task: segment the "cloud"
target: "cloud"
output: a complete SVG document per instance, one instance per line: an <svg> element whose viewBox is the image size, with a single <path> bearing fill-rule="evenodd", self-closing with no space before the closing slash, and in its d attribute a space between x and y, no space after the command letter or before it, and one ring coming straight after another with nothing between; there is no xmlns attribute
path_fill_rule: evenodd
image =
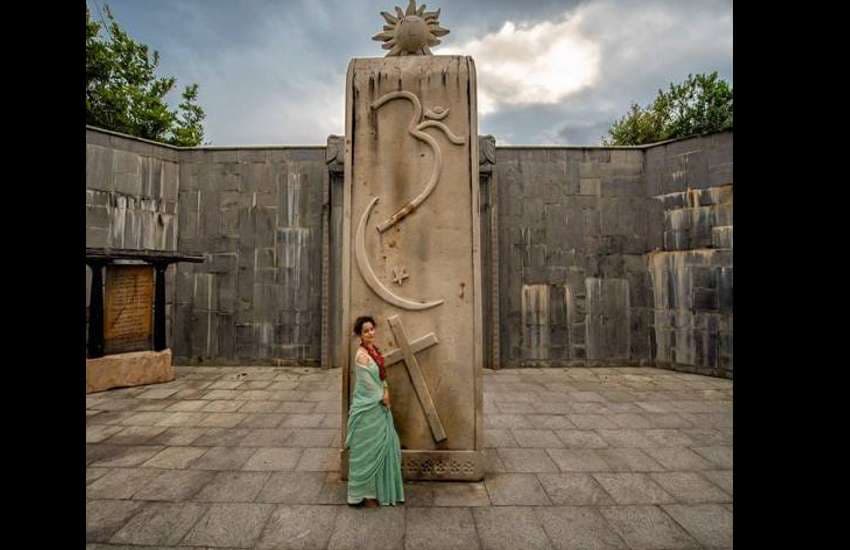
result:
<svg viewBox="0 0 850 550"><path fill-rule="evenodd" d="M511 21L506 21L499 31L455 47L443 49L440 53L447 55L471 55L475 60L478 73L478 87L479 110L482 115L494 112L501 106L510 105L551 104L560 102L573 93L596 82L599 76L600 53L598 46L580 33L581 14L556 23L546 21L535 24L518 25Z"/></svg>
<svg viewBox="0 0 850 550"><path fill-rule="evenodd" d="M722 78L732 80L732 9L730 0L592 0L588 1L542 0L519 3L512 0L480 0L430 5L429 9L442 7L441 21L451 32L433 52L437 55L460 54L474 56L478 71L479 133L495 135L497 143L597 145L611 123L625 114L633 101L644 104L672 82L682 82L688 74L718 70ZM407 2L322 0L232 2L228 0L108 0L118 20L130 35L160 51L162 73L178 77L178 88L193 82L199 83L199 101L207 113L207 139L218 145L277 144L324 144L328 135L344 133L344 74L351 57L379 57L385 53L370 37L382 28L379 12Z"/></svg>

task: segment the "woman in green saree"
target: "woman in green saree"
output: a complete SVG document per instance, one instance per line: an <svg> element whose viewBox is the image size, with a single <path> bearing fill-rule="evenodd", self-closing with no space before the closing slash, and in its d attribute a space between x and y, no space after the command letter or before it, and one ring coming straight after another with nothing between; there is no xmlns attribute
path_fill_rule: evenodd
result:
<svg viewBox="0 0 850 550"><path fill-rule="evenodd" d="M404 494L401 470L401 449L390 408L390 398L387 384L383 358L375 345L375 320L365 315L356 319L354 331L361 339L355 358L355 386L352 394L347 426L346 446L349 450L348 503L352 505L365 504L368 508L380 505L393 505L404 502Z"/></svg>

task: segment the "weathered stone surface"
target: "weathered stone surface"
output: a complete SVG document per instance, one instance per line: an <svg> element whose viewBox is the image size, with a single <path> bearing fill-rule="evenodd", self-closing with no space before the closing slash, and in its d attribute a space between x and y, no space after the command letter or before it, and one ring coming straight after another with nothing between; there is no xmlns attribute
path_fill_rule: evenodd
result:
<svg viewBox="0 0 850 550"><path fill-rule="evenodd" d="M631 548L651 549L674 548L699 548L699 543L657 506L640 505L642 506L625 506L601 507L599 510L609 524Z"/></svg>
<svg viewBox="0 0 850 550"><path fill-rule="evenodd" d="M614 502L601 486L589 473L562 473L560 474L538 474L539 480L552 503L556 505L601 505L614 504Z"/></svg>
<svg viewBox="0 0 850 550"><path fill-rule="evenodd" d="M548 505L552 503L537 478L534 474L522 474L507 473L491 475L484 482L493 505L515 505L519 506L542 505Z"/></svg>
<svg viewBox="0 0 850 550"><path fill-rule="evenodd" d="M603 516L596 510L588 507L562 506L560 507L542 508L536 511L543 527L554 547L560 549L624 549L628 547L623 540L608 524Z"/></svg>
<svg viewBox="0 0 850 550"><path fill-rule="evenodd" d="M175 504L171 503L149 503L110 539L110 543L142 545L156 545L169 546L178 544L187 532L206 511L206 506L190 503Z"/></svg>
<svg viewBox="0 0 850 550"><path fill-rule="evenodd" d="M732 547L732 512L723 506L716 504L708 504L689 506L675 504L662 506L663 510L671 516L681 525L698 541L706 547Z"/></svg>
<svg viewBox="0 0 850 550"><path fill-rule="evenodd" d="M210 472L188 471L173 470L163 472L157 477L149 482L133 495L134 500L167 501L177 502L189 500L214 478L214 474Z"/></svg>
<svg viewBox="0 0 850 550"><path fill-rule="evenodd" d="M207 512L183 539L182 544L194 546L252 548L259 538L268 519L274 510L274 506L266 504L244 504L211 504Z"/></svg>
<svg viewBox="0 0 850 550"><path fill-rule="evenodd" d="M400 507L383 507L376 510L370 510L345 507L340 509L336 519L336 525L328 545L328 550L359 550L363 548L370 548L392 550L403 547L403 543L406 508Z"/></svg>
<svg viewBox="0 0 850 550"><path fill-rule="evenodd" d="M382 59L353 59L349 68L346 112L347 140L345 216L342 283L344 287L341 348L344 377L341 391L346 405L353 374L348 368L356 342L348 328L358 316L369 311L378 321L377 345L389 353L395 347L400 361L388 368L388 381L393 390L393 414L407 465L414 457L409 453L439 450L448 458L455 451L480 453L469 472L465 468L452 474L454 478L478 480L484 476L480 458L482 350L478 347L482 333L479 197L475 71L472 59L458 56L406 57ZM415 340L433 332L435 344L417 352L404 350ZM408 479L429 479L440 474L421 468L404 468ZM343 407L343 426L348 411ZM421 131L433 127L434 134Z"/></svg>
<svg viewBox="0 0 850 550"><path fill-rule="evenodd" d="M472 511L480 539L482 549L489 550L510 550L518 548L535 549L550 549L554 548L542 525L534 507L524 507L503 506L505 507L477 508Z"/></svg>
<svg viewBox="0 0 850 550"><path fill-rule="evenodd" d="M486 398L494 409L518 396L569 406L564 410L586 410L628 424L646 418L651 427L556 431L568 448L519 448L509 428L502 429L484 453L488 475L483 483L406 482L405 505L392 512L389 547L445 547L449 539L466 547L523 548L549 544L556 548L621 548L617 536L633 548L723 548L731 529L732 470L723 469L731 443L731 381L649 368L597 368L593 369L519 369L492 371L484 375ZM165 399L150 399L146 388L125 388L86 397L90 421L104 415L125 415L106 420L140 422L87 447L87 461L114 464L87 468L87 506L92 509L86 530L99 533L88 544L117 548L139 547L139 543L108 541L121 530L127 538L163 547L156 537L169 534L158 526L174 522L179 532L184 529L179 507L163 507L138 522L132 517L149 504L171 503L212 509L222 504L263 504L280 513L277 522L242 515L230 530L256 534L256 538L213 540L215 525L207 525L205 539L186 538L164 547L300 547L327 547L334 536L338 545L367 541L367 530L381 525L368 523L388 511L356 509L345 507L347 488L338 471L303 471L299 469L327 468L338 451L334 440L315 447L292 446L292 429L202 428L168 427L140 446L110 443L127 430L128 444L161 428L152 424L184 412L135 412L140 404L179 402L182 389ZM176 368L179 381L158 388L229 386L233 392L265 391L259 387L270 381L288 383L302 397L334 387L340 372L281 368L254 370L216 367ZM233 471L245 458L265 449L288 450L299 456L295 471ZM183 446L202 449L205 453L188 464L188 469L164 469L127 465L170 456L180 464ZM545 457L554 464L583 471L517 473L509 470L499 453L514 453L510 469L521 470ZM689 427L659 429L652 415L674 415ZM546 423L569 412L541 414L516 412L513 419L536 427L542 420L527 420L534 416L548 416ZM247 445L279 432L279 443L270 447ZM666 471L642 471L647 456L660 463ZM510 511L493 519L476 516L477 512L492 509ZM354 519L340 528L338 514L347 509ZM618 504L659 500L660 490L670 498L656 504ZM608 446L599 434L607 437L630 446ZM675 412L650 412L665 403ZM589 455L568 455L566 451L595 451ZM265 435L248 442L245 437L259 431ZM175 455L159 453L166 447L177 450ZM187 401L214 402L189 395ZM347 531L354 521L367 525ZM227 468L223 471L205 470L201 467ZM596 480L608 475L607 485ZM692 448L721 463L712 462ZM295 428L336 432L319 428Z"/></svg>
<svg viewBox="0 0 850 550"><path fill-rule="evenodd" d="M126 521L139 511L143 503L124 500L91 500L86 503L86 542L107 542L115 532L123 526Z"/></svg>
<svg viewBox="0 0 850 550"><path fill-rule="evenodd" d="M172 364L172 353L169 348L160 352L150 351L133 352L109 355L99 358L86 360L86 393L102 391L111 388L144 385L173 381L175 376Z"/></svg>

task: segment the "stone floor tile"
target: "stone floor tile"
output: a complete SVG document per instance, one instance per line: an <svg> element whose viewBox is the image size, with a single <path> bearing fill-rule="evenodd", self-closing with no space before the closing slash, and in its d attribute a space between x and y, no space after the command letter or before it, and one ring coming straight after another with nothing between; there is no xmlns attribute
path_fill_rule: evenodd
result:
<svg viewBox="0 0 850 550"><path fill-rule="evenodd" d="M152 388L140 393L134 397L138 399L165 399L171 396L178 391L176 388Z"/></svg>
<svg viewBox="0 0 850 550"><path fill-rule="evenodd" d="M200 410L210 402L203 400L180 400L166 407L165 411L172 412L196 412Z"/></svg>
<svg viewBox="0 0 850 550"><path fill-rule="evenodd" d="M554 548L542 525L534 507L500 507L478 508L472 510L481 545L482 550L516 550L521 548L527 550L544 549L548 550Z"/></svg>
<svg viewBox="0 0 850 550"><path fill-rule="evenodd" d="M327 472L318 496L314 501L318 504L342 505L347 504L347 482L342 480L338 470L333 472Z"/></svg>
<svg viewBox="0 0 850 550"><path fill-rule="evenodd" d="M148 426L129 426L108 438L106 442L110 444L121 445L142 445L150 443L152 439L165 431L166 427Z"/></svg>
<svg viewBox="0 0 850 550"><path fill-rule="evenodd" d="M522 449L498 448L498 456L501 458L507 472L520 473L555 472L559 471L557 466L545 449Z"/></svg>
<svg viewBox="0 0 850 550"><path fill-rule="evenodd" d="M321 472L274 472L256 498L256 502L282 504L315 504L323 487L325 474Z"/></svg>
<svg viewBox="0 0 850 550"><path fill-rule="evenodd" d="M246 401L220 400L211 400L213 401L208 401L201 411L206 412L214 412L225 413L237 411Z"/></svg>
<svg viewBox="0 0 850 550"><path fill-rule="evenodd" d="M102 442L117 433L125 429L125 427L120 425L101 424L92 425L86 426L85 442L90 444Z"/></svg>
<svg viewBox="0 0 850 550"><path fill-rule="evenodd" d="M508 505L525 506L543 506L552 504L535 474L521 474L510 473L506 474L493 474L485 477L485 486L492 504L500 506Z"/></svg>
<svg viewBox="0 0 850 550"><path fill-rule="evenodd" d="M232 503L227 504L211 504L207 512L188 533L183 539L182 544L193 546L228 547L253 548L260 537L268 519L276 508L270 504Z"/></svg>
<svg viewBox="0 0 850 550"><path fill-rule="evenodd" d="M106 542L135 514L139 511L144 503L125 500L103 500L89 499L86 503L86 542Z"/></svg>
<svg viewBox="0 0 850 550"><path fill-rule="evenodd" d="M246 502L252 502L263 489L272 474L265 472L228 472L217 472L215 477L202 488L192 499L198 502L227 502L231 503Z"/></svg>
<svg viewBox="0 0 850 550"><path fill-rule="evenodd" d="M505 447L519 447L518 443L514 437L511 430L507 429L490 429L484 428L484 444L485 448Z"/></svg>
<svg viewBox="0 0 850 550"><path fill-rule="evenodd" d="M434 485L438 482L412 481L404 482L405 503L405 507L425 507L434 505Z"/></svg>
<svg viewBox="0 0 850 550"><path fill-rule="evenodd" d="M693 445L694 441L689 437L680 429L665 429L655 428L653 429L647 429L642 431L645 438L658 447L683 447Z"/></svg>
<svg viewBox="0 0 850 550"><path fill-rule="evenodd" d="M729 495L733 496L733 474L731 470L709 470L700 472L702 476L712 482Z"/></svg>
<svg viewBox="0 0 850 550"><path fill-rule="evenodd" d="M662 509L675 519L689 534L706 547L732 547L732 533L733 515L731 511L725 507L717 504L704 504L692 505L677 504L662 506Z"/></svg>
<svg viewBox="0 0 850 550"><path fill-rule="evenodd" d="M404 537L404 550L475 550L480 548L479 540L471 509L425 508L414 508L406 506L406 521Z"/></svg>
<svg viewBox="0 0 850 550"><path fill-rule="evenodd" d="M589 473L561 473L557 474L541 473L537 477L552 503L556 505L594 505L592 506L615 504L614 500L607 494L603 488Z"/></svg>
<svg viewBox="0 0 850 550"><path fill-rule="evenodd" d="M156 478L160 472L156 470L133 468L115 468L86 487L86 496L87 500L102 499L129 499L138 491Z"/></svg>
<svg viewBox="0 0 850 550"><path fill-rule="evenodd" d="M246 462L257 452L257 448L225 447L209 447L206 452L195 461L191 463L190 468L194 470L207 470L218 471L229 470L233 471L242 469Z"/></svg>
<svg viewBox="0 0 850 550"><path fill-rule="evenodd" d="M283 415L283 420L280 425L281 427L294 428L315 428L320 425L324 417L324 413L313 413L311 414L289 414Z"/></svg>
<svg viewBox="0 0 850 550"><path fill-rule="evenodd" d="M268 519L261 536L255 547L258 550L310 550L326 548L330 540L341 506L329 506L281 505L276 507Z"/></svg>
<svg viewBox="0 0 850 550"><path fill-rule="evenodd" d="M566 448L575 449L594 449L605 448L609 446L607 442L600 437L599 434L592 430L584 430L571 429L567 430L556 430L555 433L564 443Z"/></svg>
<svg viewBox="0 0 850 550"><path fill-rule="evenodd" d="M665 472L649 474L651 478L680 503L690 504L707 503L723 503L731 501L731 496L723 491L700 474L693 472Z"/></svg>
<svg viewBox="0 0 850 550"><path fill-rule="evenodd" d="M181 427L198 427L199 422L209 415L211 413L195 412L174 412L168 414L166 417L156 423L156 425L170 427L174 426ZM146 414L159 414L157 413L143 413Z"/></svg>
<svg viewBox="0 0 850 550"><path fill-rule="evenodd" d="M617 425L605 415L593 414L572 414L568 416L569 420L580 429L618 429Z"/></svg>
<svg viewBox="0 0 850 550"><path fill-rule="evenodd" d="M210 472L179 470L167 470L148 482L132 496L134 500L164 501L177 502L189 500L214 478L214 473Z"/></svg>
<svg viewBox="0 0 850 550"><path fill-rule="evenodd" d="M241 446L250 447L285 447L292 433L292 430L279 428L277 429L253 429L244 437L240 443Z"/></svg>
<svg viewBox="0 0 850 550"><path fill-rule="evenodd" d="M591 402L575 402L570 404L573 414L579 414L583 415L587 414L608 415L611 413L607 403L601 402Z"/></svg>
<svg viewBox="0 0 850 550"><path fill-rule="evenodd" d="M337 515L335 527L328 546L328 550L362 550L367 548L371 550L398 550L404 548L405 516L405 507L387 506L373 509L345 507L340 509Z"/></svg>
<svg viewBox="0 0 850 550"><path fill-rule="evenodd" d="M531 428L530 424L527 420L524 415L518 414L492 414L484 417L484 429L499 429L522 428Z"/></svg>
<svg viewBox="0 0 850 550"><path fill-rule="evenodd" d="M609 414L608 418L614 422L618 426L622 428L642 429L651 428L652 424L643 415L635 413L626 413L624 414Z"/></svg>
<svg viewBox="0 0 850 550"><path fill-rule="evenodd" d="M647 419L653 427L658 428L674 429L675 428L691 428L694 426L679 414L674 412L667 413L663 412L643 412L643 417Z"/></svg>
<svg viewBox="0 0 850 550"><path fill-rule="evenodd" d="M483 448L484 464L485 473L501 473L506 472L506 468L498 454L497 449L487 448Z"/></svg>
<svg viewBox="0 0 850 550"><path fill-rule="evenodd" d="M247 428L207 428L205 432L199 437L193 441L192 446L199 447L233 447L240 446L245 438L251 433L251 429Z"/></svg>
<svg viewBox="0 0 850 550"><path fill-rule="evenodd" d="M691 449L710 462L714 464L717 468L724 469L732 469L733 465L732 450L732 446L704 446L702 447L692 447Z"/></svg>
<svg viewBox="0 0 850 550"><path fill-rule="evenodd" d="M607 442L610 447L619 447L646 448L656 446L642 434L646 430L626 429L600 429L596 432Z"/></svg>
<svg viewBox="0 0 850 550"><path fill-rule="evenodd" d="M604 517L594 507L582 506L560 506L554 507L538 508L534 510L544 530L555 547L560 550L617 549L627 549L628 547L621 537L612 529Z"/></svg>
<svg viewBox="0 0 850 550"><path fill-rule="evenodd" d="M536 412L532 402L508 402L496 401L495 404L497 410L501 413L531 413Z"/></svg>
<svg viewBox="0 0 850 550"><path fill-rule="evenodd" d="M576 427L565 415L551 414L527 414L526 419L532 426L535 429L558 430L576 429Z"/></svg>
<svg viewBox="0 0 850 550"><path fill-rule="evenodd" d="M668 549L687 550L701 548L700 544L682 528L668 515L657 506L645 505L641 506L624 506L600 507L599 511L606 519L611 526L631 548L642 550L655 550Z"/></svg>
<svg viewBox="0 0 850 550"><path fill-rule="evenodd" d="M557 466L557 471L564 472L594 472L607 471L609 468L608 464L601 458L596 449L548 449L547 452Z"/></svg>
<svg viewBox="0 0 850 550"><path fill-rule="evenodd" d="M278 427L283 422L283 415L279 413L246 413L246 417L242 421L239 426L246 429L259 428L273 429Z"/></svg>
<svg viewBox="0 0 850 550"><path fill-rule="evenodd" d="M490 506L491 504L484 482L455 482L451 483L434 483L432 486L434 501L434 506L441 506L452 507L456 506L467 507Z"/></svg>
<svg viewBox="0 0 850 550"><path fill-rule="evenodd" d="M246 413L210 413L195 424L199 427L211 427L234 428L244 421L247 415Z"/></svg>
<svg viewBox="0 0 850 550"><path fill-rule="evenodd" d="M648 474L640 473L594 473L593 477L618 504L649 504L672 503L676 500L658 485Z"/></svg>
<svg viewBox="0 0 850 550"><path fill-rule="evenodd" d="M731 437L724 435L724 433L718 430L710 428L686 428L681 430L685 435L693 440L695 446L714 446L731 445L732 443Z"/></svg>
<svg viewBox="0 0 850 550"><path fill-rule="evenodd" d="M180 427L170 427L147 442L149 445L182 446L192 445L196 440L206 433L208 429L202 428Z"/></svg>
<svg viewBox="0 0 850 550"><path fill-rule="evenodd" d="M86 469L86 485L90 484L112 470L108 468L88 467Z"/></svg>
<svg viewBox="0 0 850 550"><path fill-rule="evenodd" d="M109 539L109 543L141 545L157 545L168 546L178 544L185 535L206 511L206 506L193 503L149 503Z"/></svg>
<svg viewBox="0 0 850 550"><path fill-rule="evenodd" d="M571 402L551 402L537 401L533 403L535 411L539 414L562 415L567 415L575 412L574 408L576 404Z"/></svg>
<svg viewBox="0 0 850 550"><path fill-rule="evenodd" d="M287 441L287 446L298 447L329 447L333 446L333 438L339 434L339 430L333 429L298 429L296 428L291 430L291 435Z"/></svg>
<svg viewBox="0 0 850 550"><path fill-rule="evenodd" d="M259 448L244 464L241 469L248 471L290 471L294 470L304 450L296 448Z"/></svg>
<svg viewBox="0 0 850 550"><path fill-rule="evenodd" d="M666 447L662 448L648 448L643 450L668 470L679 471L690 471L714 469L714 465L689 449L684 447Z"/></svg>
<svg viewBox="0 0 850 550"><path fill-rule="evenodd" d="M126 426L153 426L168 418L174 414L169 412L161 411L156 411L152 412L149 411L145 412L138 412L124 419L121 423Z"/></svg>
<svg viewBox="0 0 850 550"><path fill-rule="evenodd" d="M268 413L277 412L282 402L276 401L245 401L238 410L240 413Z"/></svg>
<svg viewBox="0 0 850 550"><path fill-rule="evenodd" d="M550 430L515 429L511 430L514 437L521 447L526 448L561 448L565 446L562 440L558 438L554 431Z"/></svg>
<svg viewBox="0 0 850 550"><path fill-rule="evenodd" d="M318 471L322 472L337 471L340 469L340 453L338 448L304 448L301 456L295 469L297 471Z"/></svg>
<svg viewBox="0 0 850 550"><path fill-rule="evenodd" d="M657 472L664 471L664 467L640 449L634 448L610 448L596 450L600 457L608 464L610 471L617 472Z"/></svg>
<svg viewBox="0 0 850 550"><path fill-rule="evenodd" d="M115 446L99 445L100 448L108 451L97 459L91 462L91 466L108 467L129 467L136 466L146 461L163 450L163 446Z"/></svg>
<svg viewBox="0 0 850 550"><path fill-rule="evenodd" d="M204 447L167 447L157 454L142 464L143 467L170 469L186 469L195 460L207 452L208 449Z"/></svg>

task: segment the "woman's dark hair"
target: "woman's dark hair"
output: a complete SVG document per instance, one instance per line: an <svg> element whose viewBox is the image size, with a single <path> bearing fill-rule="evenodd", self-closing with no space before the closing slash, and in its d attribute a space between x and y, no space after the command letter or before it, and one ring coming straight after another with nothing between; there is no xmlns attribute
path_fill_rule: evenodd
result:
<svg viewBox="0 0 850 550"><path fill-rule="evenodd" d="M370 316L361 316L356 319L354 326L354 333L359 336L362 334L362 328L365 323L370 322L375 328L376 324L374 319Z"/></svg>

